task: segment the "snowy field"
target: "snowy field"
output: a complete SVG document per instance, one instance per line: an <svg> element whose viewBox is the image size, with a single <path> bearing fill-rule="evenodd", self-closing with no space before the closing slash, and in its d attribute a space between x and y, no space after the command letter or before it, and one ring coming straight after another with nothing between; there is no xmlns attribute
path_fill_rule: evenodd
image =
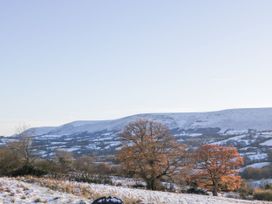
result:
<svg viewBox="0 0 272 204"><path fill-rule="evenodd" d="M217 197L188 194L180 194L164 192L152 191L137 189L132 189L120 187L92 184L85 184L73 182L44 180L40 182L33 180L34 183L28 183L11 178L0 178L0 203L5 204L14 203L18 204L35 203L46 203L59 204L63 203L68 204L78 204L91 203L95 196L102 195L108 196L110 195L117 196L126 201L125 203L130 204L134 203L143 204L219 204L267 204L272 202L256 201L249 201ZM40 185L46 186L46 182L51 182L51 184L62 186L62 189L70 188L71 194L51 190L45 187L41 187ZM85 193L79 191L86 191L87 189L92 194ZM56 185L56 190L59 189ZM75 188L71 190L72 186Z"/></svg>
<svg viewBox="0 0 272 204"><path fill-rule="evenodd" d="M9 204L13 203L17 204L44 203L59 204L63 203L68 204L79 204L83 202L81 201L87 201L87 200L80 197L74 195L51 190L47 188L39 186L36 184L31 184L20 181L18 181L14 179L4 178L0 178L0 204Z"/></svg>

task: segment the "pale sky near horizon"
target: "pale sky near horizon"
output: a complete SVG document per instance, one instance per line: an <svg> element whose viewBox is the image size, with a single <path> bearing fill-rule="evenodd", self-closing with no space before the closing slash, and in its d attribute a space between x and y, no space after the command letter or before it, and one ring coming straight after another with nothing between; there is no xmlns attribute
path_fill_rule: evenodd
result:
<svg viewBox="0 0 272 204"><path fill-rule="evenodd" d="M175 0L166 1L154 0L115 0L92 1L86 0L52 0L42 1L28 0L24 1L18 0L10 1L0 0L0 135L13 134L16 128L23 125L36 126L58 125L75 120L111 119L143 112L168 112L209 111L233 108L262 107L272 107L272 0L266 0Z"/></svg>

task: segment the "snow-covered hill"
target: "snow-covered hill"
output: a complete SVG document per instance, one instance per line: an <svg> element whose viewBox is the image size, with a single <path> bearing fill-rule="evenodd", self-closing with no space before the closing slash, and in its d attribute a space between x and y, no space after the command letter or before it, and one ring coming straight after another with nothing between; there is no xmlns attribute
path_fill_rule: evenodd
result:
<svg viewBox="0 0 272 204"><path fill-rule="evenodd" d="M33 129L39 134L49 134L60 135L77 133L82 132L86 132L91 133L105 130L112 131L119 130L123 128L126 124L132 121L139 119L146 119L155 120L166 124L169 128L174 129L176 128L188 130L188 129L209 128L220 128L221 132L231 129L241 131L250 129L261 130L272 130L272 108L259 108L257 109L234 109L219 111L211 112L189 113L170 113L140 114L122 118L121 119L100 121L77 121L66 124L58 127L52 128L39 128Z"/></svg>
<svg viewBox="0 0 272 204"><path fill-rule="evenodd" d="M271 204L271 202L261 201L250 201L226 198L222 197L217 197L198 195L162 192L156 191L151 191L139 189L132 189L128 188L95 184L88 184L64 181L53 181L42 179L33 183L29 183L11 178L0 178L0 203L6 204L13 203L23 204L40 203L60 204L64 203L79 204L91 203L95 199L102 196L115 196L121 198L125 203L154 204L219 204L238 204ZM54 191L46 187L43 187L39 185L55 187L53 188L59 191ZM61 188L56 186L61 184ZM59 192L64 190L65 192Z"/></svg>
<svg viewBox="0 0 272 204"><path fill-rule="evenodd" d="M53 156L55 149L64 149L79 154L89 153L94 151L103 154L110 154L120 147L120 142L118 138L118 133L130 122L140 119L144 119L155 120L163 123L169 127L178 140L191 146L196 146L205 143L210 143L226 145L233 145L237 147L242 155L247 158L247 163L265 162L269 162L267 152L272 146L271 142L272 136L272 108L260 108L256 109L233 109L213 112L193 113L168 113L140 114L113 120L89 121L77 121L65 124L58 127L46 127L34 128L27 130L27 133L33 136L35 151L42 156ZM16 138L16 136L10 137L0 138L0 142L5 143Z"/></svg>

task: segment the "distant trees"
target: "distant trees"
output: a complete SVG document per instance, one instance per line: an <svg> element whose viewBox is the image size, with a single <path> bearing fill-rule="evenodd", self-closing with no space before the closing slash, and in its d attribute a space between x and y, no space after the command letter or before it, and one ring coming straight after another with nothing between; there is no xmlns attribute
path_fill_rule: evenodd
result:
<svg viewBox="0 0 272 204"><path fill-rule="evenodd" d="M0 150L0 175L7 175L11 172L15 170L20 166L21 166L20 161L17 157L18 156L14 155L12 151L6 147L1 147Z"/></svg>
<svg viewBox="0 0 272 204"><path fill-rule="evenodd" d="M86 155L84 155L80 157L75 159L73 165L75 169L79 172L84 175L85 173L86 175L96 172L94 171L95 165L94 163L95 161L94 157Z"/></svg>
<svg viewBox="0 0 272 204"><path fill-rule="evenodd" d="M33 166L33 163L35 159L35 156L32 150L32 136L30 131L25 131L25 129L20 129L20 131L17 135L17 137L15 141L11 142L6 145L1 147L0 150L0 156L1 154L0 161L1 167L2 167L0 171L1 174L7 175L11 174L20 170L27 171L25 170L29 171Z"/></svg>
<svg viewBox="0 0 272 204"><path fill-rule="evenodd" d="M160 187L160 180L164 177L170 177L177 172L182 163L185 151L185 146L178 143L176 139L172 136L168 128L164 125L158 122L147 120L140 120L128 124L120 135L123 144L122 148L119 152L117 158L121 163L122 169L130 175L137 176L143 179L146 183L148 189L155 190Z"/></svg>
<svg viewBox="0 0 272 204"><path fill-rule="evenodd" d="M65 174L71 172L73 169L74 157L72 153L61 149L55 151L55 157L53 161L55 164L56 171L59 173Z"/></svg>
<svg viewBox="0 0 272 204"><path fill-rule="evenodd" d="M0 147L0 175L12 176L21 175L34 175L38 176L46 174L53 177L71 179L77 181L104 183L111 183L105 178L109 175L116 175L120 173L125 173L130 176L141 178L145 181L147 189L156 190L160 190L162 186L162 181L176 181L191 186L193 190L198 187L204 188L212 191L215 196L217 195L219 190L234 190L240 187L241 181L237 171L243 163L243 159L239 154L236 148L216 145L203 145L196 149L190 149L179 143L166 126L158 122L149 120L139 120L130 123L124 128L120 135L122 146L120 150L117 154L117 158L120 164L113 165L109 162L98 162L94 156L90 155L74 155L64 149L59 149L55 151L55 156L48 158L39 158L34 155L31 135L25 131L18 135L15 141L11 142L4 146ZM250 168L246 169L242 174L245 178L262 178L271 176L271 165L257 170Z"/></svg>
<svg viewBox="0 0 272 204"><path fill-rule="evenodd" d="M238 170L243 163L243 158L239 154L235 147L227 147L216 145L207 145L209 144L201 146L196 152L195 155L195 160L194 175L198 183L202 186L208 189L212 190L213 195L216 196L218 195L218 189L230 190L234 190L239 188L241 184L241 179L238 175Z"/></svg>
<svg viewBox="0 0 272 204"><path fill-rule="evenodd" d="M253 180L267 179L272 177L272 164L269 165L261 168L257 168L249 167L243 170L245 171L241 172L241 176L246 179L255 179Z"/></svg>

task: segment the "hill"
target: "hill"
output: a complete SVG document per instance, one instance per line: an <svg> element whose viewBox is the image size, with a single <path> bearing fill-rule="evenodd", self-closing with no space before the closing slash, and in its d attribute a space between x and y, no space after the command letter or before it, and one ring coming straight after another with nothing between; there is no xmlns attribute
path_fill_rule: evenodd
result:
<svg viewBox="0 0 272 204"><path fill-rule="evenodd" d="M140 119L146 119L159 121L167 125L180 142L187 144L189 146L194 147L204 143L211 143L236 146L241 154L246 158L247 165L263 162L271 162L271 158L269 158L268 153L272 146L272 108L259 108L255 109L233 109L220 111L210 112L182 113L160 113L140 114L113 120L89 121L77 121L69 123L56 127L47 127L31 128L25 132L33 136L34 149L38 155L44 157L53 156L55 149L63 149L78 154L96 153L100 155L107 155L112 154L120 148L120 142L118 138L118 134L127 123ZM0 143L4 144L9 141L16 140L17 136L16 135L9 137L4 137L0 138Z"/></svg>
<svg viewBox="0 0 272 204"><path fill-rule="evenodd" d="M20 204L29 203L60 203L83 204L90 203L95 199L101 196L116 196L122 199L126 204L134 203L145 204L143 203L156 204L188 204L186 203L195 204L215 204L219 203L224 204L232 204L236 203L243 204L271 204L271 202L261 201L252 201L233 199L222 197L216 197L199 195L175 193L152 191L145 190L103 185L99 184L92 184L53 180L43 179L34 179L35 181L28 179L0 178L0 203L22 203Z"/></svg>

